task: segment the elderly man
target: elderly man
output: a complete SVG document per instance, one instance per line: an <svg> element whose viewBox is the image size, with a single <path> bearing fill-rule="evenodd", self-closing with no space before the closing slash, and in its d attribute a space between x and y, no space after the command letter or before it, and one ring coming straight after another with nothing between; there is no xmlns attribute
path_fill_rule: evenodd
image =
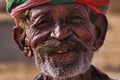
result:
<svg viewBox="0 0 120 80"><path fill-rule="evenodd" d="M105 14L109 4L109 0L10 0L8 1L7 2L7 10L13 17L15 21L16 25L13 30L13 37L18 46L24 55L30 58L34 55L36 65L39 70L40 70L41 74L37 76L34 80L111 80L108 76L99 70L97 69L92 65L91 66L91 61L95 51L100 48L103 44L105 37L107 29L108 24L107 21Z"/></svg>

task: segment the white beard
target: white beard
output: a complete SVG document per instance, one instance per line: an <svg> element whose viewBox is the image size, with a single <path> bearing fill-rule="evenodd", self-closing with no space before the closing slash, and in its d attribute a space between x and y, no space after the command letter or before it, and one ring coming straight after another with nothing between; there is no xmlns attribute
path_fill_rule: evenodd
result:
<svg viewBox="0 0 120 80"><path fill-rule="evenodd" d="M80 56L76 58L77 59L70 64L59 64L59 60L58 62L59 66L55 67L53 61L51 56L51 58L46 56L44 56L44 60L42 62L39 56L39 59L38 56L35 55L35 62L38 69L44 74L50 76L54 78L57 78L62 79L76 76L82 74L88 70L90 66L91 62L91 57L85 56L80 57Z"/></svg>
<svg viewBox="0 0 120 80"><path fill-rule="evenodd" d="M49 40L45 43L37 45L37 47L35 48L33 48L34 55L35 57L35 61L36 65L41 72L46 75L50 76L54 78L58 78L60 79L73 77L84 73L90 68L92 56L93 56L93 52L91 48L92 47L87 47L82 41L77 38L74 38L74 36L66 40L67 43L61 42L55 39L56 40ZM64 45L68 45L70 44L72 46L73 52L71 51L69 52L68 50L68 54L65 55L65 56L61 54L57 55L57 58L55 57L56 55L54 54L52 54L52 50L53 52L55 47L59 47L62 43L62 45L66 44ZM59 59L58 56L59 56L61 55L61 56ZM70 56L72 57L67 57Z"/></svg>

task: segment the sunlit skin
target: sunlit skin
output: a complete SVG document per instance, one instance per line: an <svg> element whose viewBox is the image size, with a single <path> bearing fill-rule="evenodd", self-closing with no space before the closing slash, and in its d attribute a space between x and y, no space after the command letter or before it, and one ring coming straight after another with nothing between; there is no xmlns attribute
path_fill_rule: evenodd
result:
<svg viewBox="0 0 120 80"><path fill-rule="evenodd" d="M46 75L50 77L54 80L94 80L90 74L89 67L90 69L91 62L93 55L94 49L97 44L97 49L102 45L104 40L105 32L103 32L100 24L103 23L103 22L100 22L100 23L96 21L95 23L91 22L90 17L90 9L84 5L83 5L72 3L68 4L64 4L48 5L44 5L36 7L31 9L28 16L29 16L27 23L24 29L25 31L25 35L21 40L21 36L23 32L23 30L19 30L19 28L14 28L13 33L14 38L20 48L23 52L23 53L28 52L27 56L28 55L34 55L36 65L41 72ZM105 16L102 16L99 21L103 20L104 22L104 26L102 27L106 27L107 23ZM96 41L99 41L99 40L103 42L98 42L98 46ZM86 76L90 76L87 79ZM98 27L100 28L95 28ZM19 37L14 37L17 36Z"/></svg>

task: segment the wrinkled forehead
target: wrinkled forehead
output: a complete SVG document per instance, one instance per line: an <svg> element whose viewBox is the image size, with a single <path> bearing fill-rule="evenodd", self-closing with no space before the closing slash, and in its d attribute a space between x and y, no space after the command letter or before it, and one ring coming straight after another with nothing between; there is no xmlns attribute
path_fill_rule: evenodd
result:
<svg viewBox="0 0 120 80"><path fill-rule="evenodd" d="M88 8L88 7L82 4L72 3L68 3L70 4L59 4L51 5L47 4L46 6L46 4L44 5L35 7L31 9L30 13L31 17L35 17L40 16L45 14L49 14L55 16L65 16L71 14L69 13L77 14L77 13L81 15L88 16L88 11L89 13Z"/></svg>

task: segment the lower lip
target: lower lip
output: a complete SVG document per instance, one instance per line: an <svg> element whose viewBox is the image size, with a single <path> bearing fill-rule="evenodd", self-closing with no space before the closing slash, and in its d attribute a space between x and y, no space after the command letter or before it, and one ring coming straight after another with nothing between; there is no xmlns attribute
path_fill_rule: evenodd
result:
<svg viewBox="0 0 120 80"><path fill-rule="evenodd" d="M58 54L60 53L52 54L51 56L54 60L58 60L69 61L74 59L75 57L76 55L77 57L76 51L70 51L66 53L64 53Z"/></svg>

